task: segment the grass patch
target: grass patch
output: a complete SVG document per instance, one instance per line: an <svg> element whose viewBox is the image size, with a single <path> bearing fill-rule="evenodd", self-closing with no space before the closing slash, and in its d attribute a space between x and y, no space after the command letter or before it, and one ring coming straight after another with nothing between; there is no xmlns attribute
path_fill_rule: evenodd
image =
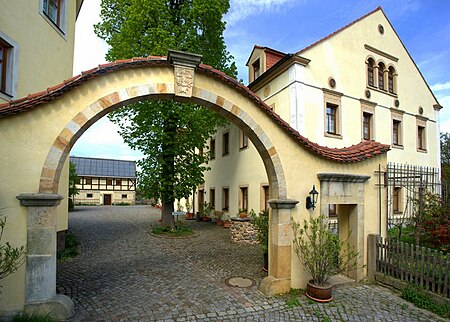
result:
<svg viewBox="0 0 450 322"><path fill-rule="evenodd" d="M288 297L286 300L286 304L288 308L293 308L299 306L300 304L299 296L303 294L304 292L304 290L291 288L288 294L287 293Z"/></svg>
<svg viewBox="0 0 450 322"><path fill-rule="evenodd" d="M175 228L171 228L167 226L160 226L160 225L152 227L151 233L156 235L170 237L188 237L194 235L194 233L192 229L188 227L182 225L182 223L178 221Z"/></svg>
<svg viewBox="0 0 450 322"><path fill-rule="evenodd" d="M78 247L80 243L77 237L72 233L69 232L64 235L65 241L65 249L57 252L57 258L60 263L65 261L71 258L75 257L80 254L79 253Z"/></svg>
<svg viewBox="0 0 450 322"><path fill-rule="evenodd" d="M58 321L54 319L49 315L39 315L19 314L21 315L17 315L10 321L15 322L55 322Z"/></svg>
<svg viewBox="0 0 450 322"><path fill-rule="evenodd" d="M410 285L404 289L401 294L402 298L412 303L416 306L420 308L426 309L444 318L450 318L450 306L445 304L440 304L436 303L433 299L420 289L417 286Z"/></svg>

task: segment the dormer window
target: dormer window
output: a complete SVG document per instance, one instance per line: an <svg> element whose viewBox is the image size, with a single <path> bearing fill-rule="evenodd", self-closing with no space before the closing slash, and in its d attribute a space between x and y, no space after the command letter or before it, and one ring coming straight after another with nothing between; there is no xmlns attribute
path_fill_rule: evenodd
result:
<svg viewBox="0 0 450 322"><path fill-rule="evenodd" d="M252 64L253 70L253 80L257 79L260 75L260 60L258 59Z"/></svg>

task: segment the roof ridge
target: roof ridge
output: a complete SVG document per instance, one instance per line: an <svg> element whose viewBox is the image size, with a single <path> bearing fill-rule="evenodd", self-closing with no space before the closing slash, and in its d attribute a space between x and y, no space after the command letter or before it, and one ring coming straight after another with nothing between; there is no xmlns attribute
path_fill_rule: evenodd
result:
<svg viewBox="0 0 450 322"><path fill-rule="evenodd" d="M346 25L335 31L320 39L295 53L296 54L298 55L313 47L330 38L337 34L353 25L371 15L376 12L380 10L383 12L382 6L378 6L378 7L364 15L360 17Z"/></svg>

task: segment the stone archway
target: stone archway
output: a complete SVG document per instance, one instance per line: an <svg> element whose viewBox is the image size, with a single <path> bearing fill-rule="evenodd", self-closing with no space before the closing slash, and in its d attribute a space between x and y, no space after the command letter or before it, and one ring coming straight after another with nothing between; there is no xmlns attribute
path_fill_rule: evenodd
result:
<svg viewBox="0 0 450 322"><path fill-rule="evenodd" d="M196 103L212 109L238 126L252 141L264 163L270 186L270 198L269 275L260 285L265 294L274 294L288 291L292 285L300 287L307 277L292 256L291 216L306 218L309 214L304 207L296 207L297 201L290 198L302 200L313 185L319 186L317 171L364 175L372 173L375 164L385 163L388 147L377 142L369 141L344 149L331 149L317 145L303 137L277 115L257 96L246 87L223 73L200 63L200 56L178 52L170 52L168 57L137 58L106 64L85 72L47 90L10 103L0 105L0 144L9 154L0 157L0 167L10 170L0 181L0 200L7 203L9 217L14 218L17 238L14 243L22 244L26 242L28 249L26 270L20 272L14 286L18 290L16 295L17 309L21 310L53 312L58 318L67 318L73 309L70 299L56 295L55 287L56 273L56 207L62 198L58 193L58 185L63 165L74 143L90 126L103 116L117 108L136 101L146 99L166 99ZM13 203L17 196L22 207ZM367 207L373 206L370 198ZM16 160L26 160L23 164Z"/></svg>
<svg viewBox="0 0 450 322"><path fill-rule="evenodd" d="M172 69L173 77L170 81L162 81L149 77L150 82L121 88L100 97L96 97L95 101L84 107L72 117L67 120L49 148L40 174L38 193L23 193L17 196L23 206L28 207L27 244L31 245L39 241L39 247L30 247L27 256L25 307L29 312L46 311L58 312L57 316L69 317L73 308L69 298L56 295L55 290L56 271L55 244L56 229L55 224L55 210L63 196L57 194L60 175L71 148L80 136L94 123L106 114L120 107L139 100L150 99L164 99L193 102L212 109L240 127L251 139L262 158L265 165L271 187L272 223L275 227L280 225L279 216L289 218L290 214L283 209L291 209L296 203L286 199L287 190L282 165L276 148L263 128L245 109L233 102L233 98L224 97L213 92L207 88L195 86L196 72L204 72L225 78L226 76L206 66L199 66L200 56L171 51L167 60L153 59L157 66ZM284 288L289 287L290 279L290 241L279 242L274 234L271 245L272 251L272 264L269 271L272 276L270 285L275 285L277 281L282 280ZM245 94L254 99L250 92ZM278 258L283 259L283 265L276 264L282 262Z"/></svg>

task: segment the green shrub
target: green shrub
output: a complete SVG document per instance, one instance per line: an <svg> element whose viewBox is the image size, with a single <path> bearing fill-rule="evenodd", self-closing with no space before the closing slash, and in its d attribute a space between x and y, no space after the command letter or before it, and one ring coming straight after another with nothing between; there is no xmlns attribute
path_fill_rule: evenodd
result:
<svg viewBox="0 0 450 322"><path fill-rule="evenodd" d="M404 289L401 294L402 298L412 303L416 306L420 308L426 309L435 313L442 317L446 318L450 318L450 306L443 304L439 304L433 301L433 299L422 290L416 286L410 285Z"/></svg>
<svg viewBox="0 0 450 322"><path fill-rule="evenodd" d="M68 232L69 233L66 233L64 237L65 241L65 249L62 250L57 252L57 258L59 262L63 262L71 258L76 257L79 253L79 247L78 247L80 243L77 237L72 233Z"/></svg>
<svg viewBox="0 0 450 322"><path fill-rule="evenodd" d="M175 228L171 228L168 226L161 226L159 225L153 226L151 232L156 235L158 235L170 237L184 237L193 235L193 231L190 227L183 226L182 222L178 221L176 222L176 226Z"/></svg>

